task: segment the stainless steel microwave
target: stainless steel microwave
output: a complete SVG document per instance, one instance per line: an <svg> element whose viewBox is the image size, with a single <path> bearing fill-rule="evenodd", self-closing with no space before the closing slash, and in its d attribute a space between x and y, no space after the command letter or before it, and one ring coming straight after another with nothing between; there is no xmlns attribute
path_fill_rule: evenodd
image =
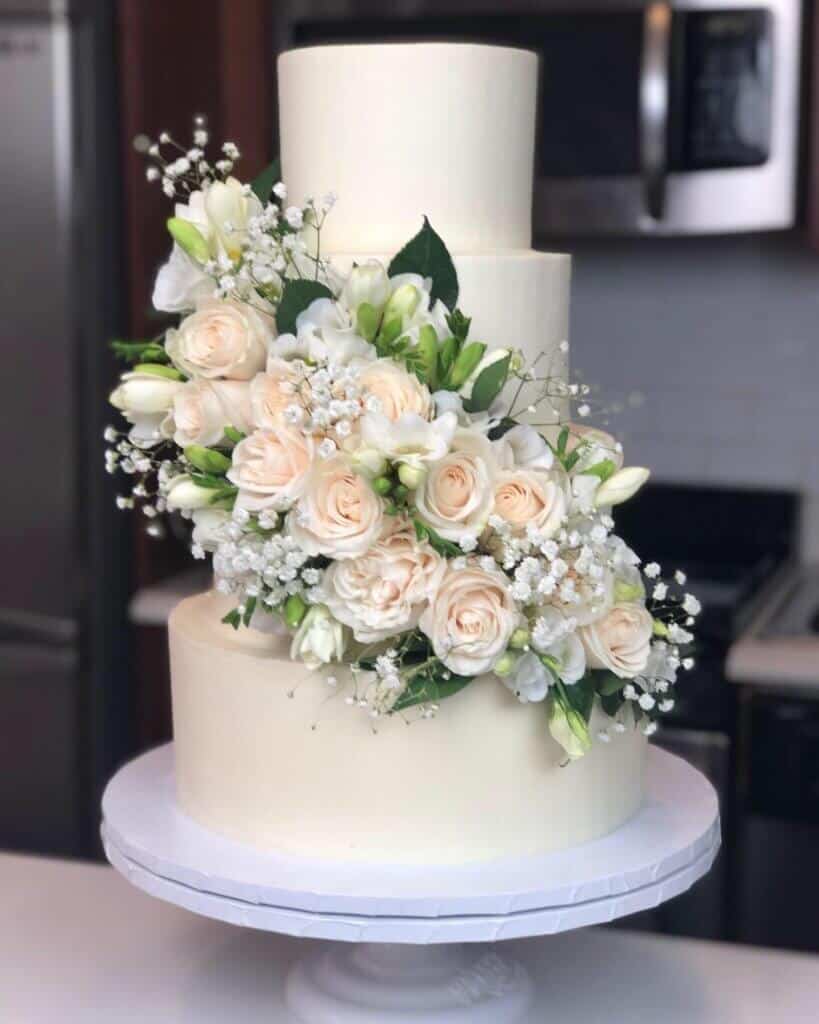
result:
<svg viewBox="0 0 819 1024"><path fill-rule="evenodd" d="M410 5L386 5L360 0L345 3L301 1L277 5L277 46L326 42L452 39L512 43L536 50L541 54L541 82L535 180L534 228L537 236L626 233L664 234L715 233L785 228L793 224L796 206L801 0L541 0L525 3L479 0L418 0Z"/></svg>

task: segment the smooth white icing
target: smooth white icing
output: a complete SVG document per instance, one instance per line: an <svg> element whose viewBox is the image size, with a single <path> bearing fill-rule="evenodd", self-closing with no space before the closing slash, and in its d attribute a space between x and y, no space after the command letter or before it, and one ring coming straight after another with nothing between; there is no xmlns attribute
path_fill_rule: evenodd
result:
<svg viewBox="0 0 819 1024"><path fill-rule="evenodd" d="M548 734L544 706L521 705L498 681L487 676L444 703L437 718L408 723L399 715L373 722L362 709L352 707L318 675L290 661L281 638L245 630L236 632L218 621L231 602L212 593L184 600L170 616L170 630L177 785L181 808L202 825L243 842L312 857L412 863L452 863L531 854L577 845L615 829L635 812L641 801L645 737L632 729L607 744L597 743L582 760L561 768L563 752Z"/></svg>
<svg viewBox="0 0 819 1024"><path fill-rule="evenodd" d="M416 233L425 214L451 249L526 248L531 244L531 202L533 182L537 55L524 50L478 44L409 44L320 46L282 53L278 61L282 172L293 202L334 191L340 199L325 224L321 242L326 251L395 251Z"/></svg>

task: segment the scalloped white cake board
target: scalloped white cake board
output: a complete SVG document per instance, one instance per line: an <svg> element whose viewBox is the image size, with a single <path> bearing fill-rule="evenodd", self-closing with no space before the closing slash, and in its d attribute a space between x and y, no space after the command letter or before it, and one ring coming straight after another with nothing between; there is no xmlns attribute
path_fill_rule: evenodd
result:
<svg viewBox="0 0 819 1024"><path fill-rule="evenodd" d="M144 755L119 771L103 796L103 837L109 861L134 885L155 896L201 914L246 927L330 940L325 948L295 966L288 977L285 995L295 1021L343 1024L455 1024L544 1020L532 1004L533 987L524 969L492 949L464 945L554 933L595 924L650 908L686 890L709 870L719 848L719 809L713 788L695 769L669 754L651 747L647 767L647 796L641 811L615 833L571 850L526 859L430 868L392 864L370 865L311 860L262 851L214 835L185 816L175 803L171 745Z"/></svg>

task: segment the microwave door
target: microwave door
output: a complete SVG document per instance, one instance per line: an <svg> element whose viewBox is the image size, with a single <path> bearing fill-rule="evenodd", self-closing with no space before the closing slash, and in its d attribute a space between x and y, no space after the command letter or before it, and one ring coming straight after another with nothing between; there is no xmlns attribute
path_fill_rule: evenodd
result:
<svg viewBox="0 0 819 1024"><path fill-rule="evenodd" d="M645 213L652 221L661 221L664 215L668 156L670 74L672 10L669 2L653 2L646 8L643 21L643 49L639 84L640 150L640 163Z"/></svg>

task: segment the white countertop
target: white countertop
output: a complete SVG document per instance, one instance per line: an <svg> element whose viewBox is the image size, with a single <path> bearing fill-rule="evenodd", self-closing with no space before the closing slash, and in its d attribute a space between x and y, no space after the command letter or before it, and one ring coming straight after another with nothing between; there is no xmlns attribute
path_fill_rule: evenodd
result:
<svg viewBox="0 0 819 1024"><path fill-rule="evenodd" d="M287 1024L278 991L284 968L310 943L232 927L196 916L141 894L108 867L0 854L0 1019L5 1024L217 1024ZM785 1024L819 1020L819 957L621 932L593 929L509 944L547 990L555 1022L571 1024Z"/></svg>

